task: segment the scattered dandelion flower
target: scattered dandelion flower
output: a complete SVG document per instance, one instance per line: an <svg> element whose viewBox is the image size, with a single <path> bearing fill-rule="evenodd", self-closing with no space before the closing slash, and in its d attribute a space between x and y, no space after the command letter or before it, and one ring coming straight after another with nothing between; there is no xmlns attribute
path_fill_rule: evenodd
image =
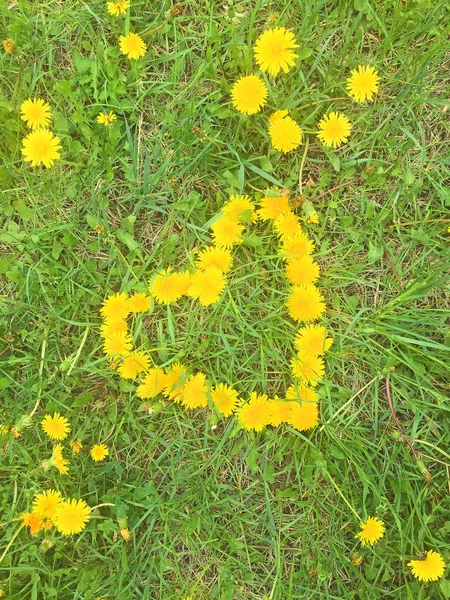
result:
<svg viewBox="0 0 450 600"><path fill-rule="evenodd" d="M299 431L303 431L315 427L318 423L319 419L317 403L306 403L300 404L296 402L290 402L288 423L293 427Z"/></svg>
<svg viewBox="0 0 450 600"><path fill-rule="evenodd" d="M379 76L374 67L358 65L357 69L351 71L350 76L347 80L347 85L346 85L349 96L360 103L367 101L365 100L371 101L373 97L378 91Z"/></svg>
<svg viewBox="0 0 450 600"><path fill-rule="evenodd" d="M162 392L167 385L167 376L161 368L153 368L149 369L141 383L137 388L136 393L139 398L145 399L149 399L153 398Z"/></svg>
<svg viewBox="0 0 450 600"><path fill-rule="evenodd" d="M294 286L292 295L289 298L286 303L289 312L292 318L298 321L304 321L308 322L315 321L324 314L326 306L323 296L319 290L312 284L295 286Z"/></svg>
<svg viewBox="0 0 450 600"><path fill-rule="evenodd" d="M232 264L232 256L230 250L222 247L210 246L205 249L200 251L197 256L195 263L198 270L205 270L211 267L218 269L222 273L228 272Z"/></svg>
<svg viewBox="0 0 450 600"><path fill-rule="evenodd" d="M90 451L91 458L96 462L98 462L102 461L109 455L109 451L106 445L104 444L95 444L97 445L93 445Z"/></svg>
<svg viewBox="0 0 450 600"><path fill-rule="evenodd" d="M296 379L300 380L303 384L308 385L316 386L322 378L325 370L323 359L319 356L308 354L299 354L291 360L291 365L293 374Z"/></svg>
<svg viewBox="0 0 450 600"><path fill-rule="evenodd" d="M125 36L120 36L120 49L122 53L131 59L136 60L145 55L147 48L146 44L138 34L132 33L131 32Z"/></svg>
<svg viewBox="0 0 450 600"><path fill-rule="evenodd" d="M318 398L317 394L314 390L303 385L291 385L286 391L286 398L289 400L295 400L301 404L306 403L318 403Z"/></svg>
<svg viewBox="0 0 450 600"><path fill-rule="evenodd" d="M37 129L28 134L23 140L23 146L21 151L26 162L30 162L33 167L37 166L41 164L48 168L52 166L56 160L60 158L60 139L47 129Z"/></svg>
<svg viewBox="0 0 450 600"><path fill-rule="evenodd" d="M68 468L69 463L65 458L64 460L62 452L64 447L60 444L58 444L53 447L51 458L47 460L43 461L42 466L46 472L50 467L56 467L61 475L67 474L69 469Z"/></svg>
<svg viewBox="0 0 450 600"><path fill-rule="evenodd" d="M254 222L258 219L255 210L255 205L247 195L231 195L229 201L223 205L222 210L223 214L236 218L240 222L247 222L251 221Z"/></svg>
<svg viewBox="0 0 450 600"><path fill-rule="evenodd" d="M21 113L21 119L32 129L41 128L45 128L47 127L51 117L50 106L47 102L39 98L32 98L23 102L20 107Z"/></svg>
<svg viewBox="0 0 450 600"><path fill-rule="evenodd" d="M123 539L127 542L130 541L131 537L131 535L128 529L127 528L123 528L120 530L120 534Z"/></svg>
<svg viewBox="0 0 450 600"><path fill-rule="evenodd" d="M182 297L183 296L187 295L192 282L191 279L191 273L187 270L177 273L177 277L178 289Z"/></svg>
<svg viewBox="0 0 450 600"><path fill-rule="evenodd" d="M188 295L198 300L202 306L208 306L214 303L218 302L226 285L226 281L221 271L214 267L210 267L202 271L196 271L191 278L191 285L188 292Z"/></svg>
<svg viewBox="0 0 450 600"><path fill-rule="evenodd" d="M294 258L304 258L313 252L315 245L313 241L311 241L301 230L296 232L291 236L284 239L280 247L279 253L286 261ZM283 227L287 228L291 227L288 221L284 221ZM293 220L292 222L292 230L295 226Z"/></svg>
<svg viewBox="0 0 450 600"><path fill-rule="evenodd" d="M53 519L55 515L55 512L62 500L61 495L59 491L53 489L49 489L39 494L37 494L33 502L33 512L45 518Z"/></svg>
<svg viewBox="0 0 450 600"><path fill-rule="evenodd" d="M277 397L269 401L270 405L270 413L269 424L275 427L279 426L284 423L289 423L290 409L291 402L279 399Z"/></svg>
<svg viewBox="0 0 450 600"><path fill-rule="evenodd" d="M126 12L130 5L130 1L128 0L119 0L115 2L107 2L107 9L110 14L114 16L117 16L126 14Z"/></svg>
<svg viewBox="0 0 450 600"><path fill-rule="evenodd" d="M132 348L132 340L127 331L118 331L110 334L104 341L104 353L108 355L124 355L128 353Z"/></svg>
<svg viewBox="0 0 450 600"><path fill-rule="evenodd" d="M258 76L251 75L242 77L237 81L234 84L231 90L231 94L233 106L241 113L250 115L258 113L267 101L268 91L264 81Z"/></svg>
<svg viewBox="0 0 450 600"><path fill-rule="evenodd" d="M79 454L82 448L82 443L80 438L75 439L77 440L73 440L69 442L69 444L72 450L73 455L75 456Z"/></svg>
<svg viewBox="0 0 450 600"><path fill-rule="evenodd" d="M364 546L369 544L372 545L378 542L383 536L385 531L385 527L383 521L376 517L369 517L360 525L361 531L357 534L355 536L361 543Z"/></svg>
<svg viewBox="0 0 450 600"><path fill-rule="evenodd" d="M219 413L225 417L231 416L235 410L238 404L239 400L237 391L227 384L221 383L211 389L210 395L213 402Z"/></svg>
<svg viewBox="0 0 450 600"><path fill-rule="evenodd" d="M307 223L316 224L320 223L319 222L319 216L314 210L314 212L310 214L307 220Z"/></svg>
<svg viewBox="0 0 450 600"><path fill-rule="evenodd" d="M117 115L111 111L108 113L99 113L96 119L97 123L102 124L106 126L110 125L113 121L117 119Z"/></svg>
<svg viewBox="0 0 450 600"><path fill-rule="evenodd" d="M314 355L321 355L328 351L333 342L333 338L327 338L327 332L324 326L315 324L317 325L307 325L299 330L295 338L294 343L300 353L308 353Z"/></svg>
<svg viewBox="0 0 450 600"><path fill-rule="evenodd" d="M234 217L227 215L223 215L211 225L213 239L215 244L219 247L230 248L235 244L243 242L241 235L244 228L242 224Z"/></svg>
<svg viewBox="0 0 450 600"><path fill-rule="evenodd" d="M85 528L90 516L90 508L84 500L70 499L66 501L63 500L56 511L54 523L57 530L63 535L71 535L79 533Z"/></svg>
<svg viewBox="0 0 450 600"><path fill-rule="evenodd" d="M170 369L166 370L166 384L164 388L164 395L176 402L180 402L183 388L187 378L187 366L178 362L172 365Z"/></svg>
<svg viewBox="0 0 450 600"><path fill-rule="evenodd" d="M180 275L177 273L171 273L167 271L161 271L156 277L151 285L150 293L156 300L159 303L171 304L181 298L182 294Z"/></svg>
<svg viewBox="0 0 450 600"><path fill-rule="evenodd" d="M317 135L325 146L337 148L343 143L347 142L351 132L352 126L349 120L345 115L335 112L331 112L330 114L323 117L319 124L319 131Z"/></svg>
<svg viewBox="0 0 450 600"><path fill-rule="evenodd" d="M44 528L44 517L38 514L34 512L29 513L25 513L21 515L22 523L23 526L28 526L30 530L30 535L34 536L41 530Z"/></svg>
<svg viewBox="0 0 450 600"><path fill-rule="evenodd" d="M128 334L128 327L127 322L123 319L119 319L115 320L111 319L105 322L100 328L100 335L104 338L109 338L117 333L121 333Z"/></svg>
<svg viewBox="0 0 450 600"><path fill-rule="evenodd" d="M269 422L271 414L271 406L266 394L259 395L255 392L252 392L249 402L243 404L237 409L236 413L238 422L248 431L253 430L257 432L261 431Z"/></svg>
<svg viewBox="0 0 450 600"><path fill-rule="evenodd" d="M61 416L59 413L54 413L54 416L46 415L41 422L41 426L43 430L47 435L49 437L54 440L64 440L67 436L71 429L69 422L66 417Z"/></svg>
<svg viewBox="0 0 450 600"><path fill-rule="evenodd" d="M143 293L136 293L128 299L128 305L131 313L146 312L150 309L150 298L147 294Z"/></svg>
<svg viewBox="0 0 450 600"><path fill-rule="evenodd" d="M121 365L118 367L118 371L121 377L125 379L135 379L138 374L146 371L149 365L150 361L148 355L144 352L134 352L134 353L127 355L124 359Z"/></svg>
<svg viewBox="0 0 450 600"><path fill-rule="evenodd" d="M425 560L412 560L407 564L411 569L413 576L420 581L428 582L437 580L443 576L445 568L445 563L440 553L438 553L430 549L426 554Z"/></svg>
<svg viewBox="0 0 450 600"><path fill-rule="evenodd" d="M289 114L289 110L278 110L271 114L271 115L268 119L269 125L271 125L284 118Z"/></svg>
<svg viewBox="0 0 450 600"><path fill-rule="evenodd" d="M302 231L300 221L298 217L291 211L289 210L284 213L278 215L274 221L274 227L276 232L282 239L291 238L297 235L302 235Z"/></svg>
<svg viewBox="0 0 450 600"><path fill-rule="evenodd" d="M12 54L14 51L14 41L10 38L8 38L2 41L2 45L4 49L7 53Z"/></svg>
<svg viewBox="0 0 450 600"><path fill-rule="evenodd" d="M123 292L109 295L104 301L100 310L101 314L106 321L111 320L126 319L130 312L130 309L128 299L126 294Z"/></svg>
<svg viewBox="0 0 450 600"><path fill-rule="evenodd" d="M206 376L202 373L198 373L188 378L188 379L184 385L181 401L184 407L189 409L202 408L207 407L207 393L208 389L206 385Z"/></svg>
<svg viewBox="0 0 450 600"><path fill-rule="evenodd" d="M262 220L268 220L275 219L282 214L290 211L289 203L289 199L286 197L264 197L259 204L260 208L256 211L258 216Z"/></svg>
<svg viewBox="0 0 450 600"><path fill-rule="evenodd" d="M269 123L269 127L268 131L271 142L274 148L284 153L286 153L296 148L301 144L302 138L302 131L298 124L289 116L284 116L286 117L276 119Z"/></svg>
<svg viewBox="0 0 450 600"><path fill-rule="evenodd" d="M285 275L292 285L303 285L312 284L316 282L320 274L319 265L309 256L305 256L300 258L293 258L288 260L286 266Z"/></svg>
<svg viewBox="0 0 450 600"><path fill-rule="evenodd" d="M295 40L294 34L283 27L275 27L275 28L267 30L260 35L255 44L254 53L256 62L262 71L266 71L271 75L277 75L282 69L285 74L293 66L298 55L293 52L293 48L299 47Z"/></svg>

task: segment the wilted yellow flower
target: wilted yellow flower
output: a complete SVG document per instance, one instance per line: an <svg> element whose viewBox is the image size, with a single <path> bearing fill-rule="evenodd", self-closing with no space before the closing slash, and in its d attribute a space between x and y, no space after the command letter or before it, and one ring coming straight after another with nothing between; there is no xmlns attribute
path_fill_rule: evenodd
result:
<svg viewBox="0 0 450 600"><path fill-rule="evenodd" d="M69 444L72 450L73 454L73 455L77 455L81 451L82 445L81 439L79 437L78 439L70 441Z"/></svg>
<svg viewBox="0 0 450 600"><path fill-rule="evenodd" d="M8 38L4 40L3 39L2 44L4 49L7 53L12 54L14 50L14 41L10 38Z"/></svg>

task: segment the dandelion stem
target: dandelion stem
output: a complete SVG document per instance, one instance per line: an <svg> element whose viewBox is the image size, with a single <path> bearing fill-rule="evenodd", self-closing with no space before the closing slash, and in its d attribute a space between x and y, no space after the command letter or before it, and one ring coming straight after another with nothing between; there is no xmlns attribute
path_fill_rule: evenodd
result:
<svg viewBox="0 0 450 600"><path fill-rule="evenodd" d="M82 349L83 348L87 338L88 332L89 334L90 327L88 326L85 331L80 345L74 358L67 373L67 376L71 376L70 375L78 360Z"/></svg>
<svg viewBox="0 0 450 600"><path fill-rule="evenodd" d="M108 506L111 507L115 506L115 504L111 503L103 503L98 505L97 505L91 508L91 513L94 510L99 508Z"/></svg>
<svg viewBox="0 0 450 600"><path fill-rule="evenodd" d="M0 558L0 563L1 563L7 554L7 553L9 549L24 526L22 523L19 528L16 531L7 545L1 557Z"/></svg>
<svg viewBox="0 0 450 600"><path fill-rule="evenodd" d="M48 327L46 326L44 330L44 338L42 343L40 360L39 373L40 384L36 402L34 407L30 415L30 419L34 415L40 403L42 393L43 383L43 370L48 334Z"/></svg>
<svg viewBox="0 0 450 600"><path fill-rule="evenodd" d="M305 162L307 155L309 144L309 137L306 137L305 143L305 147L302 158L299 171L299 192L301 196L303 189L302 179L303 181L303 170Z"/></svg>
<svg viewBox="0 0 450 600"><path fill-rule="evenodd" d="M325 472L331 482L341 497L352 512L357 518L360 522L362 521L360 517L353 507L351 505L342 492L330 474L326 469Z"/></svg>

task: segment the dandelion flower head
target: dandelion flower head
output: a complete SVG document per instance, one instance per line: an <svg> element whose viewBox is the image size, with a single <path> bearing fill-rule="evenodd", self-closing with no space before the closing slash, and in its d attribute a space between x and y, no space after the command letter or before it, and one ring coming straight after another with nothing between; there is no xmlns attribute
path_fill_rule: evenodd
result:
<svg viewBox="0 0 450 600"><path fill-rule="evenodd" d="M108 113L99 113L96 119L98 124L102 124L106 126L110 125L113 121L117 119L117 115L111 111Z"/></svg>
<svg viewBox="0 0 450 600"><path fill-rule="evenodd" d="M115 2L107 2L107 9L110 14L114 16L117 16L126 14L126 12L130 5L130 0L119 0Z"/></svg>
<svg viewBox="0 0 450 600"><path fill-rule="evenodd" d="M108 296L104 301L100 312L103 317L106 321L111 320L126 319L129 314L130 310L128 299L126 294L123 292L121 293L116 293Z"/></svg>
<svg viewBox="0 0 450 600"><path fill-rule="evenodd" d="M430 550L426 553L426 557L422 560L411 560L408 564L412 571L413 576L420 581L428 582L429 581L435 581L443 576L445 568L445 563L441 555L433 550Z"/></svg>
<svg viewBox="0 0 450 600"><path fill-rule="evenodd" d="M47 435L52 439L57 440L64 440L67 436L71 429L69 422L66 417L62 416L58 413L54 413L54 416L48 415L45 416L41 423L42 428Z"/></svg>
<svg viewBox="0 0 450 600"><path fill-rule="evenodd" d="M224 214L215 221L211 226L212 234L214 242L218 247L230 248L235 244L243 242L241 235L244 228L237 218Z"/></svg>
<svg viewBox="0 0 450 600"><path fill-rule="evenodd" d="M33 131L26 136L23 140L22 152L25 161L30 162L33 167L43 165L47 168L51 167L56 160L60 158L60 139L52 134L52 132L45 128L41 128Z"/></svg>
<svg viewBox="0 0 450 600"><path fill-rule="evenodd" d="M139 35L131 32L125 36L120 36L120 51L130 59L136 60L145 55L147 48L146 44Z"/></svg>
<svg viewBox="0 0 450 600"><path fill-rule="evenodd" d="M330 114L323 117L319 124L319 131L317 135L325 146L337 148L342 144L347 142L351 132L352 126L349 120L345 115L335 112L331 112Z"/></svg>
<svg viewBox="0 0 450 600"><path fill-rule="evenodd" d="M206 376L202 373L198 373L191 376L186 382L184 386L181 401L184 407L189 409L202 408L207 407L207 395L208 389L206 385Z"/></svg>
<svg viewBox="0 0 450 600"><path fill-rule="evenodd" d="M240 401L238 397L238 392L230 386L226 384L220 383L210 391L212 401L219 412L226 417L230 416L235 410Z"/></svg>
<svg viewBox="0 0 450 600"><path fill-rule="evenodd" d="M93 445L90 451L91 458L96 462L98 462L102 461L109 455L109 451L106 445L104 444L95 444L97 445Z"/></svg>
<svg viewBox="0 0 450 600"><path fill-rule="evenodd" d="M53 519L55 515L56 510L60 504L62 500L61 494L56 490L50 489L38 494L37 494L33 502L33 511L44 518Z"/></svg>
<svg viewBox="0 0 450 600"><path fill-rule="evenodd" d="M367 101L365 100L371 101L373 97L378 91L379 76L374 67L360 65L358 68L351 71L350 76L347 80L347 88L349 96L361 103Z"/></svg>
<svg viewBox="0 0 450 600"><path fill-rule="evenodd" d="M268 91L264 81L258 76L251 75L242 77L237 81L234 84L231 90L231 95L233 106L241 113L250 115L258 113L267 101Z"/></svg>
<svg viewBox="0 0 450 600"><path fill-rule="evenodd" d="M299 125L289 116L284 116L286 117L276 119L269 123L269 127L268 131L271 142L274 148L284 153L286 153L296 148L301 144L302 138L302 131Z"/></svg>
<svg viewBox="0 0 450 600"><path fill-rule="evenodd" d="M286 303L289 312L292 318L298 321L304 321L308 322L315 321L324 314L326 306L323 296L319 290L312 284L302 285L294 286L293 292Z"/></svg>
<svg viewBox="0 0 450 600"><path fill-rule="evenodd" d="M293 66L298 55L294 53L293 49L298 47L294 34L283 27L275 27L275 28L267 30L260 35L255 44L254 52L256 62L262 71L266 71L271 75L277 75L282 69L285 74Z"/></svg>
<svg viewBox="0 0 450 600"><path fill-rule="evenodd" d="M260 208L256 211L258 216L262 220L267 220L276 219L280 215L289 211L290 210L289 203L289 199L286 197L264 197L259 204Z"/></svg>
<svg viewBox="0 0 450 600"><path fill-rule="evenodd" d="M47 102L39 98L32 98L23 102L20 107L21 113L21 119L32 129L41 128L45 128L47 127L51 117L50 106Z"/></svg>
<svg viewBox="0 0 450 600"><path fill-rule="evenodd" d="M248 402L241 405L236 412L238 421L243 427L245 429L249 431L253 430L259 432L269 423L271 414L271 406L266 394L259 395L253 391Z"/></svg>
<svg viewBox="0 0 450 600"><path fill-rule="evenodd" d="M232 256L230 250L222 247L210 246L199 252L195 264L198 270L205 270L211 267L218 269L222 273L228 272L232 264Z"/></svg>
<svg viewBox="0 0 450 600"><path fill-rule="evenodd" d="M70 499L66 501L63 500L56 511L54 523L58 532L64 535L71 535L79 533L85 528L90 516L90 508L84 500Z"/></svg>
<svg viewBox="0 0 450 600"><path fill-rule="evenodd" d="M378 542L383 536L385 531L385 527L383 521L377 517L369 517L360 525L361 531L354 536L360 541L363 546L368 545L372 545Z"/></svg>

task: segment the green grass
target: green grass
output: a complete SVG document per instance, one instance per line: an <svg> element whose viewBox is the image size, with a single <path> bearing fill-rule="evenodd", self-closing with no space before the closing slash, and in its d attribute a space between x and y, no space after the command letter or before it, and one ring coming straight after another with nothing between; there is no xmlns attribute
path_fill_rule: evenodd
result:
<svg viewBox="0 0 450 600"><path fill-rule="evenodd" d="M19 439L1 438L0 556L19 527L15 519L30 508L35 492L55 486L65 495L84 498L91 506L104 503L83 533L72 539L20 531L0 565L0 588L13 600L170 599L250 600L323 599L449 599L450 579L423 585L412 579L405 563L423 550L437 549L449 563L448 455L448 290L450 203L448 44L450 10L445 1L238 2L225 11L226 2L159 2L133 1L127 19L109 17L102 2L20 2L0 7L0 35L16 41L15 54L0 53L0 186L2 193L0 207L0 422L18 425L39 401L33 424ZM313 203L321 224L308 226L322 270L320 286L327 298L327 321L335 339L326 361L327 377L319 389L321 424L304 435L287 427L249 436L235 427L235 420L217 420L209 411L190 414L157 401L150 416L134 393L135 385L113 376L101 351L99 307L108 292L146 289L148 279L160 268L193 263L196 248L209 240L207 225L231 193L246 193L257 199L277 184ZM246 396L253 390L283 394L295 328L282 307L287 291L271 228L258 224L245 247L237 250L229 285L220 303L205 310L188 300L135 319L136 344L150 349L158 365L181 359L206 372L211 382L229 381ZM252 46L273 12L276 24L293 28L302 47L297 69L271 80L269 105L255 117L238 116L229 103L230 84L241 74L252 72ZM18 116L21 102L34 95L48 99L53 109L53 128L62 141L64 158L50 170L33 169L24 163L19 152L26 129ZM64 412L85 448L64 478L36 469L52 450L38 423L46 411ZM309 136L309 147L282 157L269 146L265 118L279 108L287 108ZM313 134L319 117L329 108L346 112L355 128L349 144L337 152L324 149ZM344 83L350 69L367 62L379 68L382 91L374 104L358 105L345 98ZM379 515L387 525L386 536L372 549L362 549L354 538L359 526L358 516ZM117 39L126 27L141 34L149 46L146 57L132 66L119 52ZM432 477L427 481L391 416L384 386L388 376L396 415ZM108 462L93 465L85 449L103 439L111 450ZM96 114L106 108L120 117L110 130L95 124ZM126 519L133 538L127 544L119 536L119 519ZM363 557L360 566L351 563L354 552Z"/></svg>

